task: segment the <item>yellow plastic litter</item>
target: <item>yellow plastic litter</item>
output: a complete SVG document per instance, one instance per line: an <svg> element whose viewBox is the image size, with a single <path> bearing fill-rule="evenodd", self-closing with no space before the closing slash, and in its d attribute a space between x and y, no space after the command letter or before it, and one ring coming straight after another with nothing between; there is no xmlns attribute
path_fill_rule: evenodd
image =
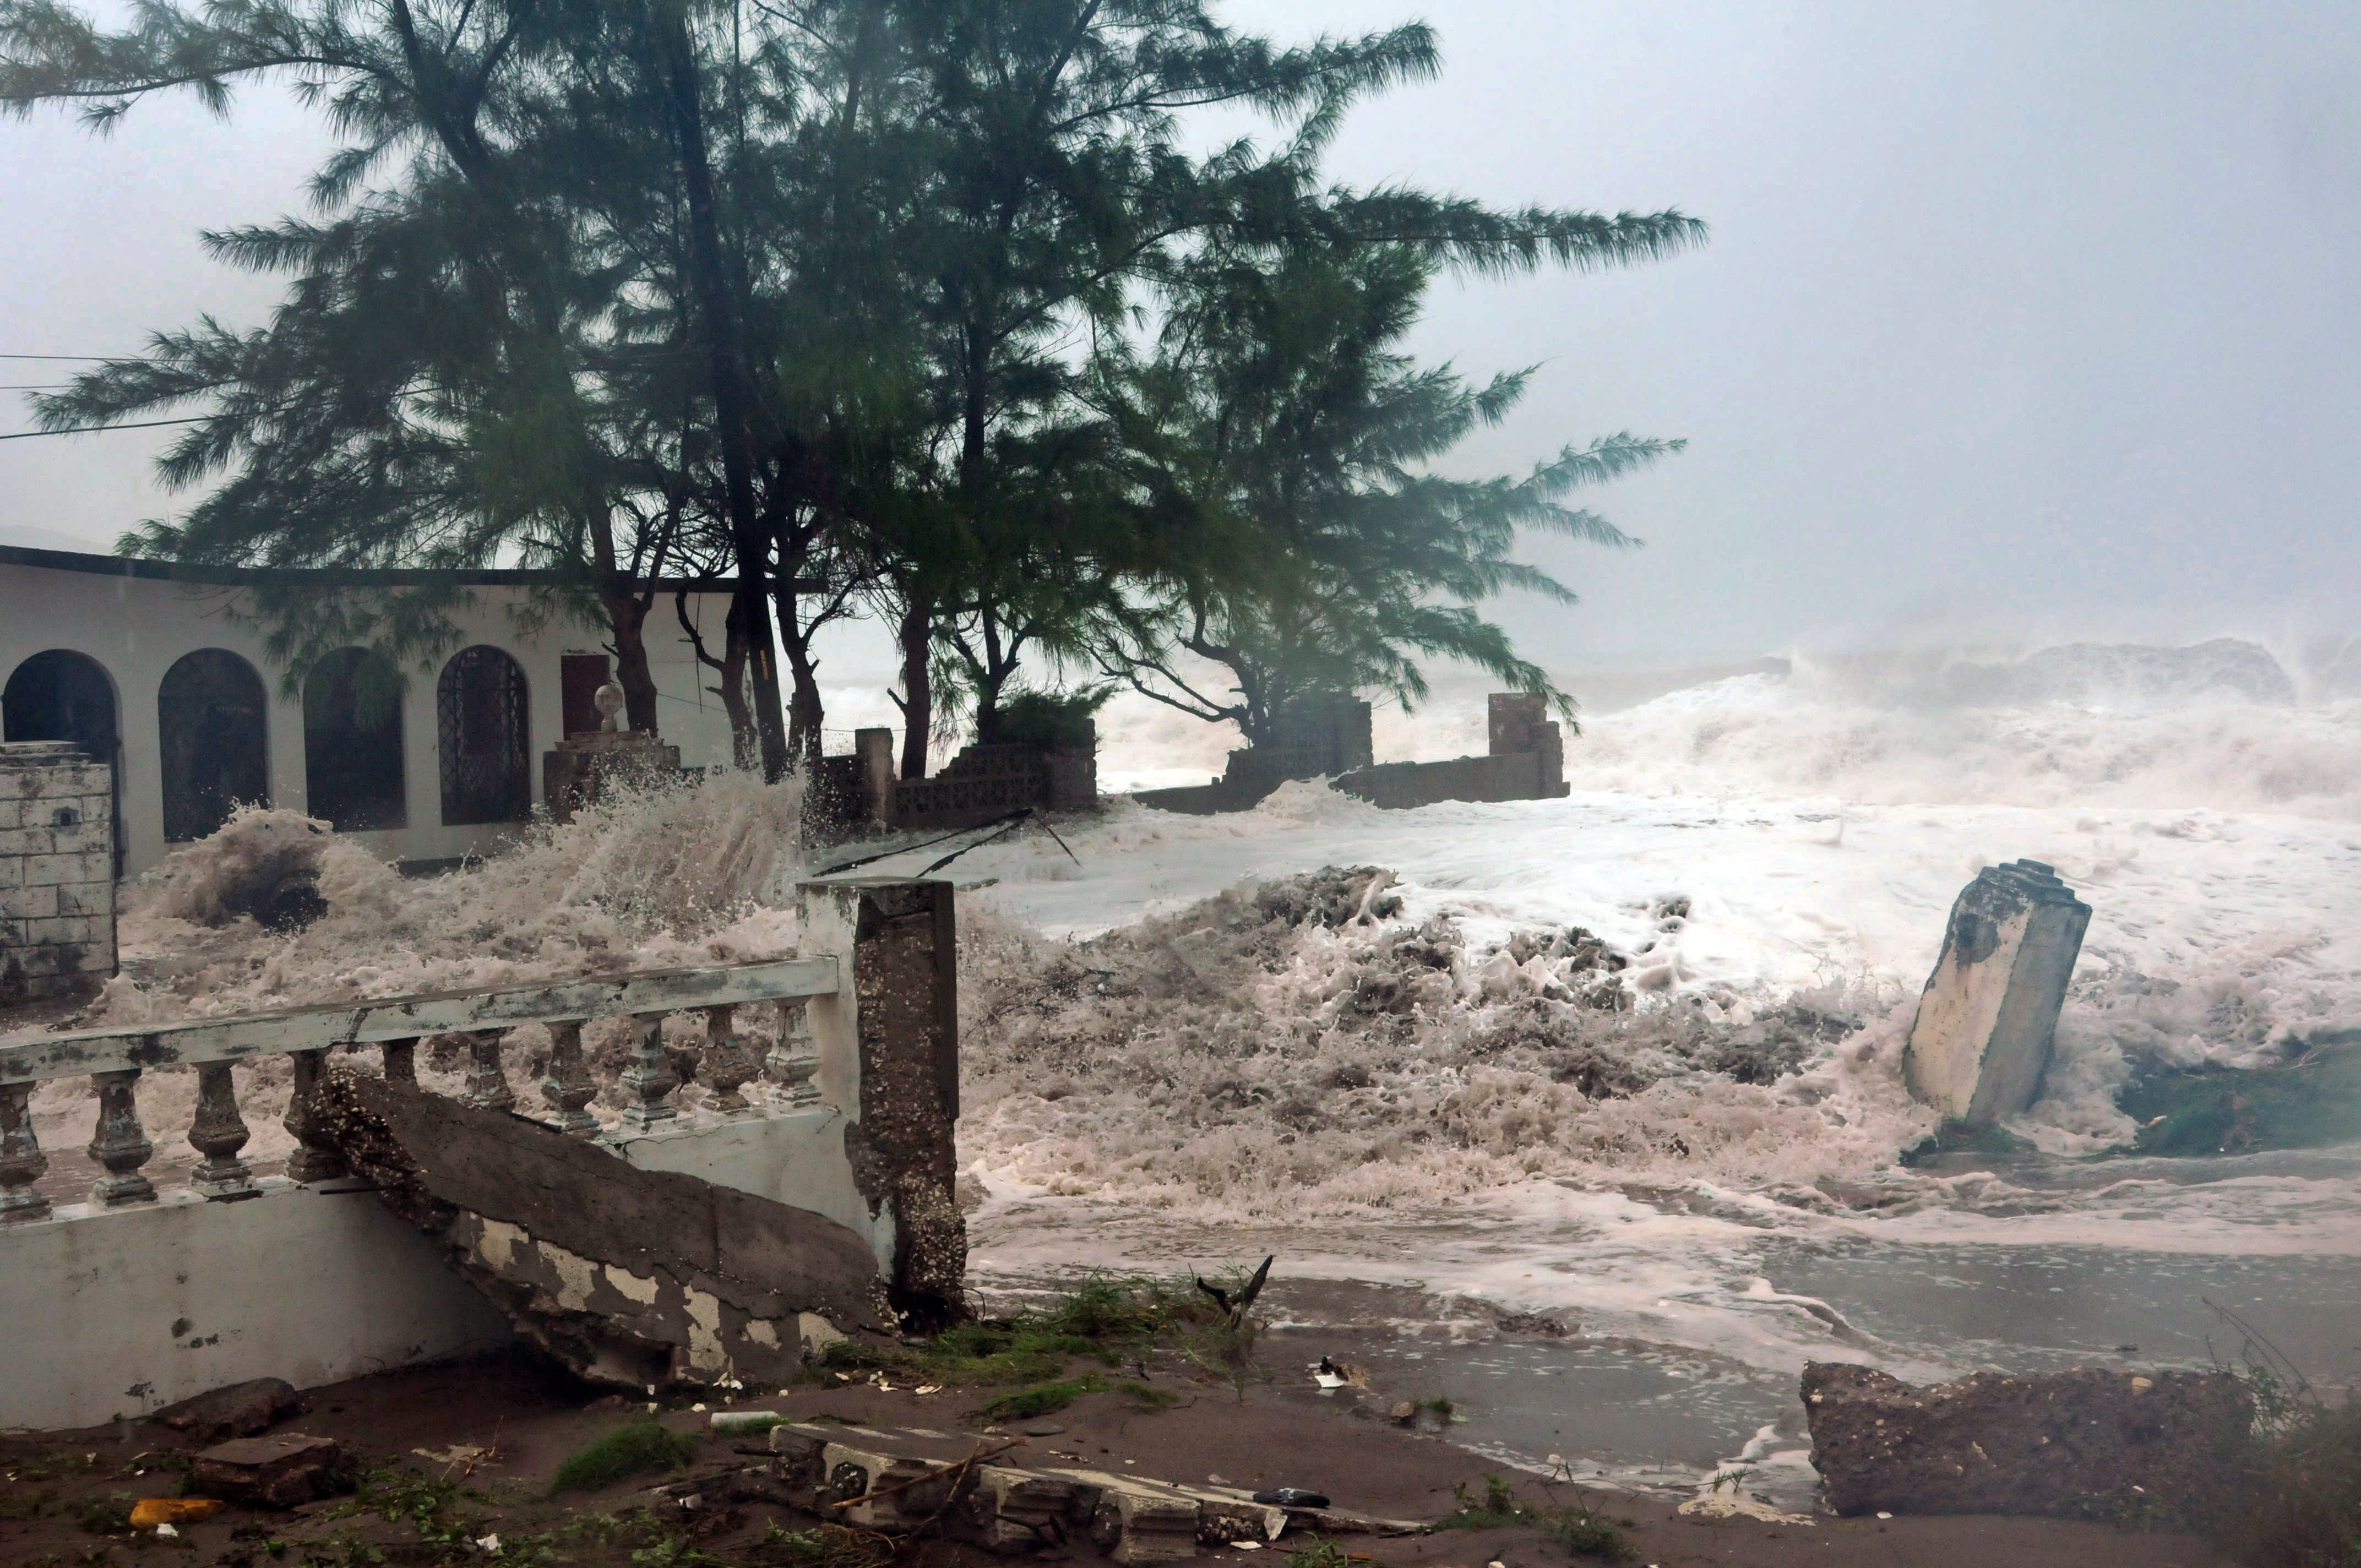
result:
<svg viewBox="0 0 2361 1568"><path fill-rule="evenodd" d="M199 1497L147 1498L137 1501L130 1511L130 1523L136 1529L151 1529L163 1524L183 1524L210 1518L223 1508L224 1504L216 1499Z"/></svg>

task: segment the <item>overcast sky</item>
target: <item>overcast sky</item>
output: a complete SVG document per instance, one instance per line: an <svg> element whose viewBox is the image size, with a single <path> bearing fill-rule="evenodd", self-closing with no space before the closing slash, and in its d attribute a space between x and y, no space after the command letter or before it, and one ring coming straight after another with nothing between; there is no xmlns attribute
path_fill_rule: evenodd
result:
<svg viewBox="0 0 2361 1568"><path fill-rule="evenodd" d="M1632 555L1537 544L1586 596L1577 610L1508 609L1530 650L1553 664L1984 638L2353 631L2361 570L2353 498L2361 487L2361 5L2329 4L1606 5L1493 1L1430 11L1447 55L1444 78L1362 108L1334 149L1336 177L1610 210L1677 205L1714 225L1707 250L1631 273L1447 286L1435 300L1419 347L1477 375L1539 362L1532 396L1509 425L1468 444L1455 467L1520 470L1565 442L1625 428L1692 443L1658 473L1596 494L1593 504L1650 543ZM277 288L207 263L195 231L288 211L326 142L298 110L258 93L225 126L182 100L147 106L104 141L55 115L0 124L0 353L120 354L206 310L240 324L260 319ZM0 443L0 541L36 543L32 530L97 542L175 504L148 482L148 436L132 433ZM1230 14L1289 36L1378 27L1419 13L1378 0L1265 0ZM8 358L0 383L48 382L69 365ZM12 391L0 431L28 424Z"/></svg>

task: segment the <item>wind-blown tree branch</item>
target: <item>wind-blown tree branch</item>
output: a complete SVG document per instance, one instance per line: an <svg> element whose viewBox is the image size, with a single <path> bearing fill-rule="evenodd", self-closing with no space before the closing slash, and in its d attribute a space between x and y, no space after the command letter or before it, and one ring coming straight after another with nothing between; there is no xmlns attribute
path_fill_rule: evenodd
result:
<svg viewBox="0 0 2361 1568"><path fill-rule="evenodd" d="M207 236L214 253L233 264L296 279L269 329L236 334L214 323L154 339L148 359L111 362L35 407L46 428L112 422L192 402L207 411L159 465L168 487L220 482L178 525L152 524L125 544L212 562L354 568L481 566L505 553L572 571L608 619L634 727L658 725L641 630L650 598L641 581L662 569L664 537L615 522L626 493L645 479L646 434L620 432L579 389L615 279L582 255L550 162L533 158L533 137L564 12L538 2L219 6L200 14L167 5L143 6L131 31L110 35L49 0L0 3L0 104L23 114L40 103L75 103L94 127L110 127L140 97L183 87L225 114L234 85L276 79L321 109L346 142L312 181L313 201L331 217ZM426 655L450 641L449 590L424 589L374 611L357 598L263 594L259 608L294 680L311 654L348 639ZM363 181L400 161L399 189L364 195Z"/></svg>
<svg viewBox="0 0 2361 1568"><path fill-rule="evenodd" d="M1576 595L1550 575L1512 556L1521 532L1549 532L1617 548L1635 543L1595 513L1561 504L1568 491L1638 469L1684 444L1619 434L1565 450L1521 478L1452 479L1430 467L1478 426L1498 424L1524 393L1529 371L1471 386L1447 367L1420 369L1400 348L1437 262L1422 247L1351 243L1287 254L1211 257L1185 280L1154 355L1110 369L1104 395L1137 434L1143 488L1188 496L1200 521L1163 565L1163 584L1102 623L1101 666L1147 696L1210 721L1234 721L1253 743L1271 740L1279 714L1309 696L1375 688L1410 707L1428 695L1422 659L1468 662L1515 689L1550 697L1571 720L1571 703L1477 607L1512 590L1570 605ZM1229 689L1209 692L1184 654L1223 668Z"/></svg>

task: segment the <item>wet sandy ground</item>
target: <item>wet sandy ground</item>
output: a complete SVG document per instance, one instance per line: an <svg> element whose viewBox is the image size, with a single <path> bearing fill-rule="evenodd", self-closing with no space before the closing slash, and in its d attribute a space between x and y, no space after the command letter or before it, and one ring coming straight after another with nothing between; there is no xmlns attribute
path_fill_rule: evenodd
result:
<svg viewBox="0 0 2361 1568"><path fill-rule="evenodd" d="M1146 1415L1121 1394L1093 1395L1049 1420L1062 1430L1028 1442L1104 1469L1170 1480L1309 1486L1367 1513L1433 1519L1454 1507L1454 1490L1499 1468L1452 1441L1402 1431L1312 1388L1309 1379L1278 1375L1300 1336L1272 1334L1264 1357L1274 1379L1237 1388L1192 1381L1177 1369L1151 1365L1150 1378L1180 1395L1175 1409ZM547 1492L561 1460L631 1413L511 1360L391 1372L311 1392L311 1411L280 1428L337 1437L366 1462L399 1462L428 1475L452 1468L415 1453L476 1444L493 1453L467 1472L470 1529L521 1542L561 1529L569 1519L661 1503L645 1476L599 1494L551 1499ZM2195 1540L2082 1522L1982 1518L1817 1519L1809 1524L1683 1518L1667 1498L1603 1494L1525 1477L1519 1489L1534 1502L1590 1500L1626 1528L1644 1563L1788 1565L2055 1568L2118 1564L2152 1568L2226 1568L2226 1561ZM89 1457L39 1482L0 1481L0 1563L156 1563L158 1541L92 1537L71 1518L77 1500L101 1493L165 1496L174 1476L153 1457L171 1441L152 1426L0 1439L0 1473L13 1475L45 1459ZM357 1530L390 1561L436 1561L379 1518L339 1521L318 1504L296 1514L229 1513L187 1528L170 1560L206 1567L313 1560L337 1562ZM982 1431L976 1394L951 1389L928 1396L855 1386L804 1389L741 1403L801 1417L829 1416L871 1424ZM1569 1563L1562 1549L1526 1529L1340 1541L1380 1568L1551 1568ZM787 1530L810 1523L772 1504L713 1502L698 1524L697 1549L724 1563L743 1562L775 1518ZM714 1478L703 1492L726 1499L726 1473L761 1461L708 1438L689 1474ZM982 1568L972 1549L935 1544L914 1555L928 1568ZM574 1544L566 1560L623 1568L631 1548ZM1042 1560L1093 1563L1102 1561L1086 1540L1042 1553ZM706 1418L686 1410L667 1412L666 1425L695 1431ZM1245 1565L1248 1553L1224 1550L1207 1556ZM267 1554L271 1539L287 1543L280 1558ZM47 1506L26 1508L46 1489Z"/></svg>

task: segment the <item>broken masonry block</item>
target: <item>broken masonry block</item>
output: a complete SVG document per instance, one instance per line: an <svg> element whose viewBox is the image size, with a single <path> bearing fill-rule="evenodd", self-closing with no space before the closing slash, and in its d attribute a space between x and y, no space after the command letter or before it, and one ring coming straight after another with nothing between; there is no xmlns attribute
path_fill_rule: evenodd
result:
<svg viewBox="0 0 2361 1568"><path fill-rule="evenodd" d="M999 1553L1054 1547L1063 1543L1065 1522L1074 1512L1075 1490L1071 1482L1005 1465L978 1466L976 1489L968 1500L972 1535L986 1549Z"/></svg>
<svg viewBox="0 0 2361 1568"><path fill-rule="evenodd" d="M1947 1384L1917 1388L1866 1365L1812 1363L1800 1382L1812 1442L1811 1462L1822 1477L1825 1500L1836 1512L1961 1513L2089 1518L2140 1516L2200 1497L2227 1467L2256 1417L2252 1393L2237 1376L2226 1373L2160 1372L2143 1375L2092 1367L2035 1376L1981 1372Z"/></svg>
<svg viewBox="0 0 2361 1568"><path fill-rule="evenodd" d="M273 1376L226 1385L164 1407L151 1413L148 1420L172 1431L189 1434L201 1443L213 1443L256 1434L302 1409L302 1399L291 1384Z"/></svg>
<svg viewBox="0 0 2361 1568"><path fill-rule="evenodd" d="M1190 1558L1198 1555L1199 1504L1191 1497L1159 1495L1109 1485L1101 1495L1092 1519L1092 1538L1115 1562L1127 1564L1148 1563Z"/></svg>
<svg viewBox="0 0 2361 1568"><path fill-rule="evenodd" d="M1904 1080L1914 1097L1954 1121L1980 1126L2024 1111L2037 1098L2053 1047L2059 1013L2092 911L2044 863L2022 860L1981 871L1953 904L1941 952L1925 989L1903 1058Z"/></svg>
<svg viewBox="0 0 2361 1568"><path fill-rule="evenodd" d="M197 1453L191 1464L189 1484L193 1494L285 1509L344 1489L344 1454L338 1442L329 1438L292 1433L275 1436L236 1439Z"/></svg>
<svg viewBox="0 0 2361 1568"><path fill-rule="evenodd" d="M814 1315L832 1329L890 1332L894 1322L873 1248L851 1230L824 1216L680 1173L643 1170L599 1146L528 1119L465 1104L398 1081L336 1072L324 1077L317 1097L319 1128L395 1213L440 1244L452 1262L507 1314L519 1332L585 1379L627 1388L712 1384L730 1376L775 1385L801 1369Z"/></svg>

